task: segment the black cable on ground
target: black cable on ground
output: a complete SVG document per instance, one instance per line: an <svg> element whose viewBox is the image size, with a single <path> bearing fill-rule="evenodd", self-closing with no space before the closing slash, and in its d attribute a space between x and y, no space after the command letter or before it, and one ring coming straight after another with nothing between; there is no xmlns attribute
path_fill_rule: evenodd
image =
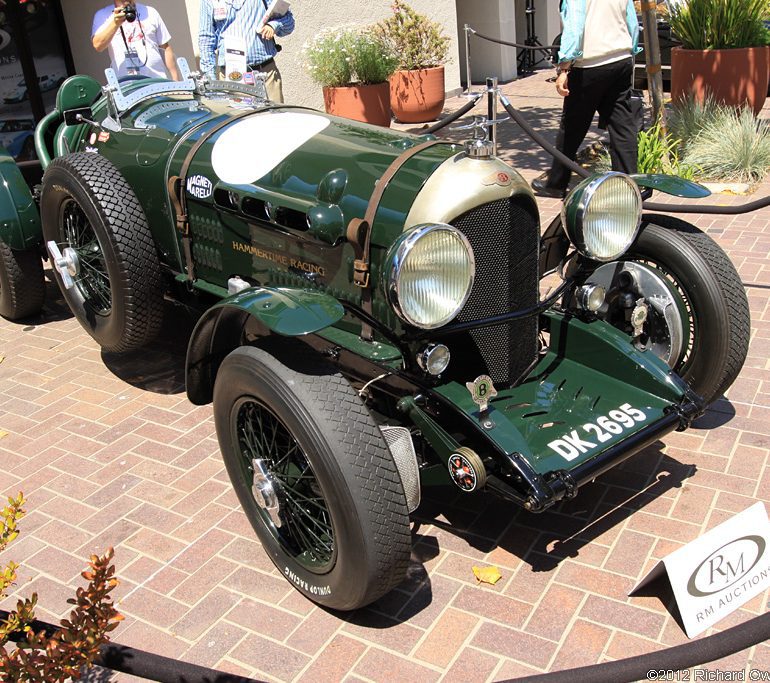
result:
<svg viewBox="0 0 770 683"><path fill-rule="evenodd" d="M462 107L437 123L420 132L420 134L432 134L440 130L451 123L455 121L473 108L484 94L484 92L480 92L474 96L471 100Z"/></svg>
<svg viewBox="0 0 770 683"><path fill-rule="evenodd" d="M622 660L517 679L518 683L622 683L640 680L657 680L648 676L649 672L670 672L683 671L695 666L720 659L770 639L770 611L762 615L719 633L677 646Z"/></svg>
<svg viewBox="0 0 770 683"><path fill-rule="evenodd" d="M471 28L471 33L481 38L489 41L495 43L520 49L539 50L546 50L544 51L552 50L559 47L558 45L535 46L505 41L484 35Z"/></svg>
<svg viewBox="0 0 770 683"><path fill-rule="evenodd" d="M109 643L100 648L99 658L94 663L102 667L131 674L146 679L163 683L265 683L254 679L230 674L203 667L120 645Z"/></svg>
<svg viewBox="0 0 770 683"><path fill-rule="evenodd" d="M94 664L101 667L118 671L161 683L265 683L257 679L243 677L180 661L129 647L111 643L107 643L100 648L99 655ZM58 630L58 626L35 619L30 625L35 634L43 631L50 637ZM25 637L23 633L17 632L10 635L12 641L17 642ZM0 622L6 621L10 615L6 610L0 610Z"/></svg>
<svg viewBox="0 0 770 683"><path fill-rule="evenodd" d="M500 93L499 97L502 104L506 111L511 117L524 131L528 135L546 151L566 166L572 171L585 178L591 175L588 171L562 153L542 135L533 129L520 113L520 112L513 107L505 95Z"/></svg>
<svg viewBox="0 0 770 683"><path fill-rule="evenodd" d="M770 611L717 634L663 650L622 660L516 679L524 683L621 683L646 679L649 671L682 671L691 667L720 659L770 639ZM109 643L101 647L97 665L162 683L264 683L253 679L225 673L124 646ZM54 625L35 620L31 626L36 633L44 629L49 636L58 629ZM9 613L0 609L0 621L7 620ZM13 633L10 639L16 641L24 637L20 633Z"/></svg>

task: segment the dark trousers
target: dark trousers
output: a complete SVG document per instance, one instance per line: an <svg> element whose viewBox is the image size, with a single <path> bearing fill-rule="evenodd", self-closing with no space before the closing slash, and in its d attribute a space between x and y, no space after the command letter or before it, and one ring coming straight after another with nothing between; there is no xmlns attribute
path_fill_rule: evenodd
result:
<svg viewBox="0 0 770 683"><path fill-rule="evenodd" d="M610 136L612 169L626 173L635 173L637 169L637 138L638 128L631 101L631 84L633 59L624 60L590 68L573 68L569 73L567 85L570 93L564 100L556 147L571 159L575 161L577 151L589 129L595 113L599 112L601 122L606 121ZM555 159L548 174L548 186L565 190L570 180L570 170Z"/></svg>

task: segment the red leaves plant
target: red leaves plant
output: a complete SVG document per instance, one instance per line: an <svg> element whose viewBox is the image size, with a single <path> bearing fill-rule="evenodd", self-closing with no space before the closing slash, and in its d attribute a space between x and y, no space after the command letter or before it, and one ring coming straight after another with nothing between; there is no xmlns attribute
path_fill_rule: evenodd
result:
<svg viewBox="0 0 770 683"><path fill-rule="evenodd" d="M44 628L35 632L33 625L37 594L18 600L16 608L0 626L0 681L11 683L53 683L79 677L83 668L90 668L97 657L101 646L109 641L109 634L123 618L115 609L110 594L118 584L112 562L114 551L110 547L103 556L92 555L87 568L81 575L89 583L77 589L75 598L69 598L68 603L74 605L68 617L61 620L59 629L49 636ZM0 513L0 551L18 535L15 524L24 514L23 507L24 499L21 492L18 497L8 499L9 504ZM18 565L10 563L4 568L0 568L0 598L5 597L6 589L15 582ZM16 647L11 649L5 645L12 640L16 640Z"/></svg>

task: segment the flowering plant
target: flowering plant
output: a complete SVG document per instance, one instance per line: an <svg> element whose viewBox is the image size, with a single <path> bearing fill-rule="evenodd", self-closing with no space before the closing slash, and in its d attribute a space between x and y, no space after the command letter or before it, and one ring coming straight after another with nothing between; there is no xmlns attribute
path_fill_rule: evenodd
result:
<svg viewBox="0 0 770 683"><path fill-rule="evenodd" d="M371 84L386 82L397 66L398 60L388 45L378 36L368 29L347 28L326 29L303 47L304 63L312 78L322 86L335 87L350 85L354 83Z"/></svg>
<svg viewBox="0 0 770 683"><path fill-rule="evenodd" d="M393 15L375 25L374 32L384 40L399 57L399 70L413 70L439 66L447 61L448 50L450 41L440 24L417 12L401 0L394 0L391 6Z"/></svg>

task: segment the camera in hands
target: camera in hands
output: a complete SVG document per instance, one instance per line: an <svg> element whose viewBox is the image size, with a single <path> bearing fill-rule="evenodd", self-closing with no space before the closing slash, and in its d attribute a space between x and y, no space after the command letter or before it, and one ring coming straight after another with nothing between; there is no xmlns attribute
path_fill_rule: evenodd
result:
<svg viewBox="0 0 770 683"><path fill-rule="evenodd" d="M137 12L135 4L129 4L131 5L124 6L121 11L125 17L126 21L130 23L135 21L137 17Z"/></svg>

